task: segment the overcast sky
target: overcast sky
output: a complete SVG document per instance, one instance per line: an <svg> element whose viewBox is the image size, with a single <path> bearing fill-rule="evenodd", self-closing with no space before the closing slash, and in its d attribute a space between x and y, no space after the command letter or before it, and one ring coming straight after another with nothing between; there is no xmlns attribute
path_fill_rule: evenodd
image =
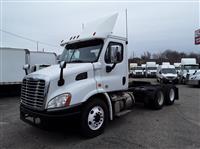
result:
<svg viewBox="0 0 200 149"><path fill-rule="evenodd" d="M182 2L187 0L178 1L174 2L173 0L162 2L143 1L127 2L76 2L42 2L8 2L11 0L1 2L1 24L0 28L6 31L10 32L36 40L55 45L59 45L62 39L67 39L72 35L77 35L81 30L81 24L105 16L118 12L120 14L115 28L114 33L118 35L125 36L125 21L124 12L127 7L128 11L128 23L129 43L128 47L130 56L134 52L137 57L145 51L155 52L161 52L167 49L171 49L175 50L188 52L189 51L200 52L200 46L194 45L194 31L200 27L199 18L200 11L199 10L199 5L198 1ZM27 48L31 50L36 50L36 43L28 41L0 32L1 34L1 46L8 47ZM39 44L39 50L45 49L47 51L53 51L57 53L61 53L63 48L57 47L53 47L41 44Z"/></svg>

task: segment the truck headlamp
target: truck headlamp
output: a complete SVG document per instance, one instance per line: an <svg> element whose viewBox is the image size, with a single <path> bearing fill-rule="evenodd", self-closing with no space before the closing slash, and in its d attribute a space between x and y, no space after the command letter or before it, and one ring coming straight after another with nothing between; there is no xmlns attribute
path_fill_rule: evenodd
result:
<svg viewBox="0 0 200 149"><path fill-rule="evenodd" d="M67 93L63 94L57 96L50 100L48 104L48 108L57 108L62 107L69 106L71 99L71 94Z"/></svg>

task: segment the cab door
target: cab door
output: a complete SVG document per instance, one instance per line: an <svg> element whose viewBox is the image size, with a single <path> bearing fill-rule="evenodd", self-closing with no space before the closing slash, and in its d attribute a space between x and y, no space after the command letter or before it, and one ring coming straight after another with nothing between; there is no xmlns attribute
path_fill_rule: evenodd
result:
<svg viewBox="0 0 200 149"><path fill-rule="evenodd" d="M103 52L102 67L103 65L102 74L103 86L104 90L108 92L111 91L116 91L126 89L128 88L128 67L127 52L125 48L126 44L120 40L108 40L105 48Z"/></svg>

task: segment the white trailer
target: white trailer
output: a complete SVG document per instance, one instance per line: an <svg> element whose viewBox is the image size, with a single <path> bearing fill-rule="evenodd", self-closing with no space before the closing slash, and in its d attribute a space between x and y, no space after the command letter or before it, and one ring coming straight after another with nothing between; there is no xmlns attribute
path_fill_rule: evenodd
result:
<svg viewBox="0 0 200 149"><path fill-rule="evenodd" d="M47 66L58 63L56 61L56 57L55 53L38 52L34 52L30 51L27 49L6 48L1 47L3 48L0 48L0 85L6 85L21 84L22 80L25 75L25 73L23 69L23 67L25 64L29 65L29 69L27 70L29 73L35 71L41 67L37 67L36 69L33 68L37 65L45 65Z"/></svg>
<svg viewBox="0 0 200 149"><path fill-rule="evenodd" d="M59 119L66 119L71 120L68 116L75 116L80 119L79 125L82 134L87 137L94 137L100 135L104 130L108 121L120 116L124 115L130 112L135 102L141 102L150 107L156 109L161 109L165 104L172 105L177 98L178 100L178 89L173 85L153 85L149 82L133 81L131 83L128 77L129 72L128 65L128 51L127 46L128 42L127 38L112 35L112 30L118 15L114 15L106 19L101 23L93 23L97 25L95 29L93 25L88 27L86 26L81 34L75 35L63 44L64 49L61 58L60 65L54 65L30 74L26 76L23 80L20 105L20 119L30 124L37 125L44 124L41 126L49 125L48 120L52 120L58 122Z"/></svg>

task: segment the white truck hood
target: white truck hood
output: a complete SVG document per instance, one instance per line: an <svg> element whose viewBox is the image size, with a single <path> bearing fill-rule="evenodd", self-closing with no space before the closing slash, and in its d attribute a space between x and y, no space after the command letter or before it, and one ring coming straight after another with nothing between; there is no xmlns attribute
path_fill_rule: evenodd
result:
<svg viewBox="0 0 200 149"><path fill-rule="evenodd" d="M39 76L44 76L51 80L58 79L59 79L60 73L60 67L58 63L57 65L53 65L49 67L39 70L28 75L27 77L36 76L39 78L41 77ZM63 69L63 74L64 78L67 76L75 74L79 72L81 73L82 72L87 72L87 71L92 69L93 67L91 63L71 63L66 65L66 68Z"/></svg>
<svg viewBox="0 0 200 149"><path fill-rule="evenodd" d="M177 77L177 74L167 73L169 74L161 74L165 77Z"/></svg>

